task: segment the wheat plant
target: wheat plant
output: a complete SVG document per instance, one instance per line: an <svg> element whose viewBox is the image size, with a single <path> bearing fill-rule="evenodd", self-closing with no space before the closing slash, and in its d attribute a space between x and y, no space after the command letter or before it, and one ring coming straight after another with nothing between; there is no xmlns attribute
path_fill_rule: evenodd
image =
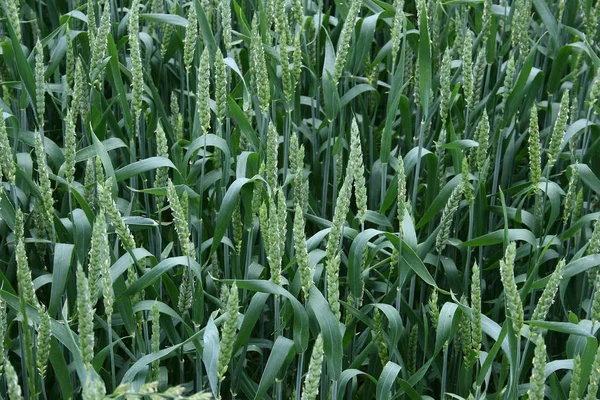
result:
<svg viewBox="0 0 600 400"><path fill-rule="evenodd" d="M415 0L289 0L0 0L0 399L468 399L597 399L600 379L600 108L600 0Z"/></svg>

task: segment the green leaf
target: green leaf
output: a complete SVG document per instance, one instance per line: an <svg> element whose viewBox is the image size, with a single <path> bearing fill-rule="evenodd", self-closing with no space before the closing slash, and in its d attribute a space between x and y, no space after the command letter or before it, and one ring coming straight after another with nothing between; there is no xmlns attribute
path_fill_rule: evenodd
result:
<svg viewBox="0 0 600 400"><path fill-rule="evenodd" d="M473 140L463 139L459 140L454 141L441 146L443 148L451 150L458 150L467 148L478 147L479 143Z"/></svg>
<svg viewBox="0 0 600 400"><path fill-rule="evenodd" d="M62 394L62 398L67 399L71 399L74 392L73 391L72 381L67 363L56 339L52 337L50 344L50 351L49 360L52 366Z"/></svg>
<svg viewBox="0 0 600 400"><path fill-rule="evenodd" d="M227 98L229 109L233 119L254 150L255 151L260 151L260 143L255 131L242 110L231 96L228 96Z"/></svg>
<svg viewBox="0 0 600 400"><path fill-rule="evenodd" d="M94 145L90 145L77 151L76 156L76 162L81 162L89 159L97 155L97 153ZM121 148L126 148L127 146L121 139L112 137L101 142L107 152L110 151Z"/></svg>
<svg viewBox="0 0 600 400"><path fill-rule="evenodd" d="M101 161L106 172L107 178L112 178L112 190L113 194L117 192L117 181L113 166L109 155L107 151L102 142L100 142L95 133L91 132L96 153L99 157Z"/></svg>
<svg viewBox="0 0 600 400"><path fill-rule="evenodd" d="M404 329L403 328L401 317L397 309L389 304L377 303L372 305L377 308L384 313L388 321L388 332L390 339L390 349L396 349L399 341Z"/></svg>
<svg viewBox="0 0 600 400"><path fill-rule="evenodd" d="M219 148L225 155L225 165L229 165L230 155L229 146L225 140L213 134L207 134L195 139L188 147L188 148L184 158L184 163L187 164L190 160L196 153L199 149L204 148L208 146Z"/></svg>
<svg viewBox="0 0 600 400"><path fill-rule="evenodd" d="M572 237L591 221L596 221L600 216L600 212L593 213L587 214L582 217L574 223L572 223L570 227L563 233L561 237L561 242Z"/></svg>
<svg viewBox="0 0 600 400"><path fill-rule="evenodd" d="M132 311L137 312L145 311L152 312L154 306L156 305L158 308L160 313L167 315L172 318L179 322L184 322L181 316L174 310L166 304L160 301L154 300L144 300L135 304Z"/></svg>
<svg viewBox="0 0 600 400"><path fill-rule="evenodd" d="M377 383L376 392L376 400L390 399L392 386L401 369L400 365L397 364L390 361L389 360L383 369Z"/></svg>
<svg viewBox="0 0 600 400"><path fill-rule="evenodd" d="M388 164L390 155L392 136L392 126L396 116L396 112L402 95L402 90L404 86L404 68L397 68L392 79L392 86L386 107L386 116L384 128L381 141L380 160L381 164ZM406 45L406 40L402 40L401 55L399 65L404 65L405 51Z"/></svg>
<svg viewBox="0 0 600 400"><path fill-rule="evenodd" d="M334 315L328 303L319 290L313 285L310 290L308 305L308 309L314 316L320 327L323 338L324 346L324 357L327 364L327 371L330 378L337 381L341 375L342 369L343 346L342 345L342 335L340 331L340 324Z"/></svg>
<svg viewBox="0 0 600 400"><path fill-rule="evenodd" d="M502 243L504 242L504 236L505 230L501 229L494 232L489 233L474 239L461 243L460 246L469 247L487 246ZM536 243L536 237L532 232L526 229L508 229L508 239L511 241L524 241L534 246Z"/></svg>
<svg viewBox="0 0 600 400"><path fill-rule="evenodd" d="M217 49L217 47L214 36L212 32L211 27L206 16L204 9L201 4L200 0L195 0L195 9L197 13L198 22L203 42L209 47L210 53L214 55Z"/></svg>
<svg viewBox="0 0 600 400"><path fill-rule="evenodd" d="M574 167L578 169L580 179L591 189L597 194L600 195L600 180L591 170L588 165L584 164L576 164L571 167Z"/></svg>
<svg viewBox="0 0 600 400"><path fill-rule="evenodd" d="M128 90L124 86L119 63L119 56L117 47L111 34L108 34L108 44L107 49L110 60L107 66L109 72L106 76L107 79L115 89L115 92L118 96L120 105L120 109L123 114L125 121L125 128L129 130L133 125L133 121L130 106L127 97ZM102 160L103 164L106 161ZM112 172L112 165L111 170Z"/></svg>
<svg viewBox="0 0 600 400"><path fill-rule="evenodd" d="M166 259L156 265L130 285L127 288L120 296L122 298L133 295L153 284L166 272L177 266L187 266L195 273L198 279L201 279L200 265L194 260L186 256L179 256Z"/></svg>
<svg viewBox="0 0 600 400"><path fill-rule="evenodd" d="M563 280L570 278L599 265L600 265L600 254L593 254L572 261L566 265L562 275Z"/></svg>
<svg viewBox="0 0 600 400"><path fill-rule="evenodd" d="M342 400L345 393L346 387L349 381L360 375L363 375L374 383L377 383L377 379L366 373L360 370L356 369L347 369L342 372L338 381L338 395L337 400Z"/></svg>
<svg viewBox="0 0 600 400"><path fill-rule="evenodd" d="M53 278L53 283L51 287L50 300L48 312L51 317L55 316L60 306L60 302L65 290L68 277L71 270L71 262L74 248L74 244L56 243L54 250L53 270L52 274Z"/></svg>
<svg viewBox="0 0 600 400"><path fill-rule="evenodd" d="M398 239L395 234L385 233L386 237L390 240L400 253L400 274L405 277L402 281L403 283L408 276L408 271L411 270L427 284L438 289L441 293L448 293L437 286L433 278L415 251L404 241L402 241L401 249L399 249Z"/></svg>
<svg viewBox="0 0 600 400"><path fill-rule="evenodd" d="M149 21L168 24L175 25L173 26L187 27L188 23L188 20L178 15L172 14L167 14L145 13L140 13L139 15L140 17Z"/></svg>
<svg viewBox="0 0 600 400"><path fill-rule="evenodd" d="M136 361L125 373L121 381L121 384L130 384L136 377L140 373L146 370L148 365L154 361L159 360L174 353L186 344L199 338L204 332L205 328L204 328L180 343L156 352L145 355Z"/></svg>
<svg viewBox="0 0 600 400"><path fill-rule="evenodd" d="M202 356L202 360L206 369L207 375L212 393L215 397L219 397L218 388L218 360L220 349L219 335L212 314L206 325L204 336L204 347Z"/></svg>
<svg viewBox="0 0 600 400"><path fill-rule="evenodd" d="M355 98L361 94L367 92L375 91L377 90L368 84L358 84L345 93L340 100L340 107L343 108Z"/></svg>
<svg viewBox="0 0 600 400"><path fill-rule="evenodd" d="M223 199L218 213L213 236L213 241L211 251L211 255L215 252L230 224L233 211L238 205L237 201L240 193L244 185L258 181L265 181L258 175L251 179L245 178L239 178L234 181L228 189Z"/></svg>
<svg viewBox="0 0 600 400"><path fill-rule="evenodd" d="M76 334L69 329L66 325L61 322L51 320L51 335L58 340L63 346L69 350L73 358L74 366L80 381L84 382L86 375L81 356L79 345L79 340ZM7 305L16 312L21 312L20 303L18 297L0 289L0 295ZM39 325L40 323L40 318L38 310L31 305L27 305L26 310L28 319Z"/></svg>
<svg viewBox="0 0 600 400"><path fill-rule="evenodd" d="M455 187L462 183L462 175L457 175L446 184L433 201L430 206L420 219L415 228L417 229L421 228L427 224L434 216L444 208L451 194Z"/></svg>
<svg viewBox="0 0 600 400"><path fill-rule="evenodd" d="M269 297L270 293L259 293L254 294L246 311L240 328L236 336L236 340L234 344L234 352L248 343L248 340L256 323L263 314L266 302Z"/></svg>
<svg viewBox="0 0 600 400"><path fill-rule="evenodd" d="M450 302L446 302L440 311L437 329L436 332L436 338L435 347L436 351L440 351L443 347L446 341L451 341L455 336L461 318L462 312L457 312L459 308L457 304Z"/></svg>
<svg viewBox="0 0 600 400"><path fill-rule="evenodd" d="M115 171L116 180L119 182L141 174L148 171L153 171L158 168L165 167L171 168L177 171L177 169L173 163L167 158L161 157L150 157L135 162L127 165Z"/></svg>
<svg viewBox="0 0 600 400"><path fill-rule="evenodd" d="M363 287L362 279L363 280L362 275L364 268L367 246L371 239L375 236L384 233L375 229L368 229L362 232L357 235L352 243L348 257L349 261L348 270L348 284L350 292L356 300L361 298Z"/></svg>
<svg viewBox="0 0 600 400"><path fill-rule="evenodd" d="M289 292L280 286L270 281L256 280L236 280L236 285L241 289L251 290L257 292L276 294L281 295L290 301L294 314L294 323L293 327L294 341L297 353L304 352L308 346L308 316L305 309L297 299ZM230 281L224 281L228 283Z"/></svg>
<svg viewBox="0 0 600 400"><path fill-rule="evenodd" d="M543 25L548 31L555 42L559 42L557 23L556 19L553 13L549 8L547 3L542 0L532 0L535 7L543 22Z"/></svg>
<svg viewBox="0 0 600 400"><path fill-rule="evenodd" d="M285 371L285 364L289 364L290 359L290 355L293 355L294 342L293 341L282 336L278 336L274 344L269 357L263 371L257 392L254 398L257 399L261 399L262 397L273 384L278 376L280 376L282 371Z"/></svg>
<svg viewBox="0 0 600 400"><path fill-rule="evenodd" d="M568 322L541 321L529 321L528 323L529 325L538 327L557 332L571 335L575 335L587 337L594 337L588 329L584 329L582 326Z"/></svg>
<svg viewBox="0 0 600 400"><path fill-rule="evenodd" d="M8 28L9 35L12 42L6 40L2 43L3 59L12 61L12 64L15 72L19 74L22 83L33 110L37 110L36 105L36 84L33 71L24 54L20 43L14 32L12 25L8 23L4 25Z"/></svg>

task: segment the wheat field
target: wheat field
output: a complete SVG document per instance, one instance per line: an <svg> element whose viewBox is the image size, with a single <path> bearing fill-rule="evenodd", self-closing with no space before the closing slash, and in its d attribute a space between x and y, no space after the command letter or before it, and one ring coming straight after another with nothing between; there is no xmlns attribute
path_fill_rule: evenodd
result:
<svg viewBox="0 0 600 400"><path fill-rule="evenodd" d="M600 382L600 203L600 0L191 0L0 0L0 399L333 399L596 399Z"/></svg>

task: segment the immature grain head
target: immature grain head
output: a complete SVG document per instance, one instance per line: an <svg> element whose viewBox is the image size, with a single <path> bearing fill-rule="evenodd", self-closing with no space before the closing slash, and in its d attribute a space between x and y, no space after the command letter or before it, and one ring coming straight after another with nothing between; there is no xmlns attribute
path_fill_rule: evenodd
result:
<svg viewBox="0 0 600 400"><path fill-rule="evenodd" d="M226 316L221 331L220 349L218 359L218 376L220 380L223 380L228 369L228 366L232 356L233 346L235 339L235 334L237 326L239 302L238 291L236 283L234 282L229 291L225 308L225 312Z"/></svg>
<svg viewBox="0 0 600 400"><path fill-rule="evenodd" d="M516 284L514 276L514 264L516 253L516 244L512 241L508 246L506 250L504 259L500 261L500 267L501 279L504 287L505 295L505 302L507 314L507 317L512 320L513 329L516 336L519 337L521 333L523 325L523 307Z"/></svg>
<svg viewBox="0 0 600 400"><path fill-rule="evenodd" d="M86 370L92 369L92 362L94 355L94 321L93 323L94 313L89 286L89 282L80 264L78 264L77 271L77 307L79 322L79 338L82 361Z"/></svg>
<svg viewBox="0 0 600 400"><path fill-rule="evenodd" d="M304 382L301 400L315 400L318 394L319 386L320 383L322 366L324 354L323 341L322 335L320 332L313 347L307 375Z"/></svg>
<svg viewBox="0 0 600 400"><path fill-rule="evenodd" d="M41 378L44 379L46 375L47 363L50 355L51 325L51 319L44 305L39 306L40 323L37 328L37 352L36 365Z"/></svg>
<svg viewBox="0 0 600 400"><path fill-rule="evenodd" d="M444 208L440 224L440 229L436 237L436 249L440 254L444 249L448 241L453 218L455 213L458 209L461 198L464 191L464 185L460 184L454 188Z"/></svg>
<svg viewBox="0 0 600 400"><path fill-rule="evenodd" d="M366 185L364 175L363 154L362 149L360 132L355 118L353 118L351 125L351 141L349 161L348 167L352 174L354 183L353 183L356 202L358 213L357 211L357 216L362 224L363 223L367 209L367 198Z"/></svg>
<svg viewBox="0 0 600 400"><path fill-rule="evenodd" d="M184 46L184 65L188 73L192 65L196 48L198 44L198 24L196 10L193 1L189 7L188 14L188 23L186 27L185 33Z"/></svg>
<svg viewBox="0 0 600 400"><path fill-rule="evenodd" d="M13 157L13 153L12 148L9 141L5 121L2 115L0 115L0 167L5 178L11 185L15 185L16 166Z"/></svg>
<svg viewBox="0 0 600 400"><path fill-rule="evenodd" d="M557 160L561 150L561 146L566 130L569 114L569 91L565 90L562 96L558 114L552 133L548 151L548 164L549 168L552 168Z"/></svg>
<svg viewBox="0 0 600 400"><path fill-rule="evenodd" d="M530 400L543 400L545 397L544 393L545 389L545 376L546 360L547 354L544 339L541 335L534 335L535 340L534 341L536 346L534 354L532 371L530 379L530 386L527 393Z"/></svg>
<svg viewBox="0 0 600 400"><path fill-rule="evenodd" d="M531 109L531 113L529 129L529 157L530 177L532 182L532 186L537 190L538 187L541 180L541 149L539 128L538 123L537 108L534 103Z"/></svg>
<svg viewBox="0 0 600 400"><path fill-rule="evenodd" d="M210 94L209 92L210 88L210 81L211 71L208 47L205 47L201 55L200 66L198 72L197 103L198 114L203 133L207 133L211 127Z"/></svg>

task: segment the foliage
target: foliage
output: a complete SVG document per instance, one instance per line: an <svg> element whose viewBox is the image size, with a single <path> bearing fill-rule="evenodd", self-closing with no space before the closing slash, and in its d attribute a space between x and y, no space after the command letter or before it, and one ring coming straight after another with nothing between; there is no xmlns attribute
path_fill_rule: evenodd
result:
<svg viewBox="0 0 600 400"><path fill-rule="evenodd" d="M600 316L600 135L597 97L600 92L599 2L526 0L504 1L352 1L107 0L0 0L0 399L101 398L385 399L408 398L596 398L600 375L598 332Z"/></svg>

